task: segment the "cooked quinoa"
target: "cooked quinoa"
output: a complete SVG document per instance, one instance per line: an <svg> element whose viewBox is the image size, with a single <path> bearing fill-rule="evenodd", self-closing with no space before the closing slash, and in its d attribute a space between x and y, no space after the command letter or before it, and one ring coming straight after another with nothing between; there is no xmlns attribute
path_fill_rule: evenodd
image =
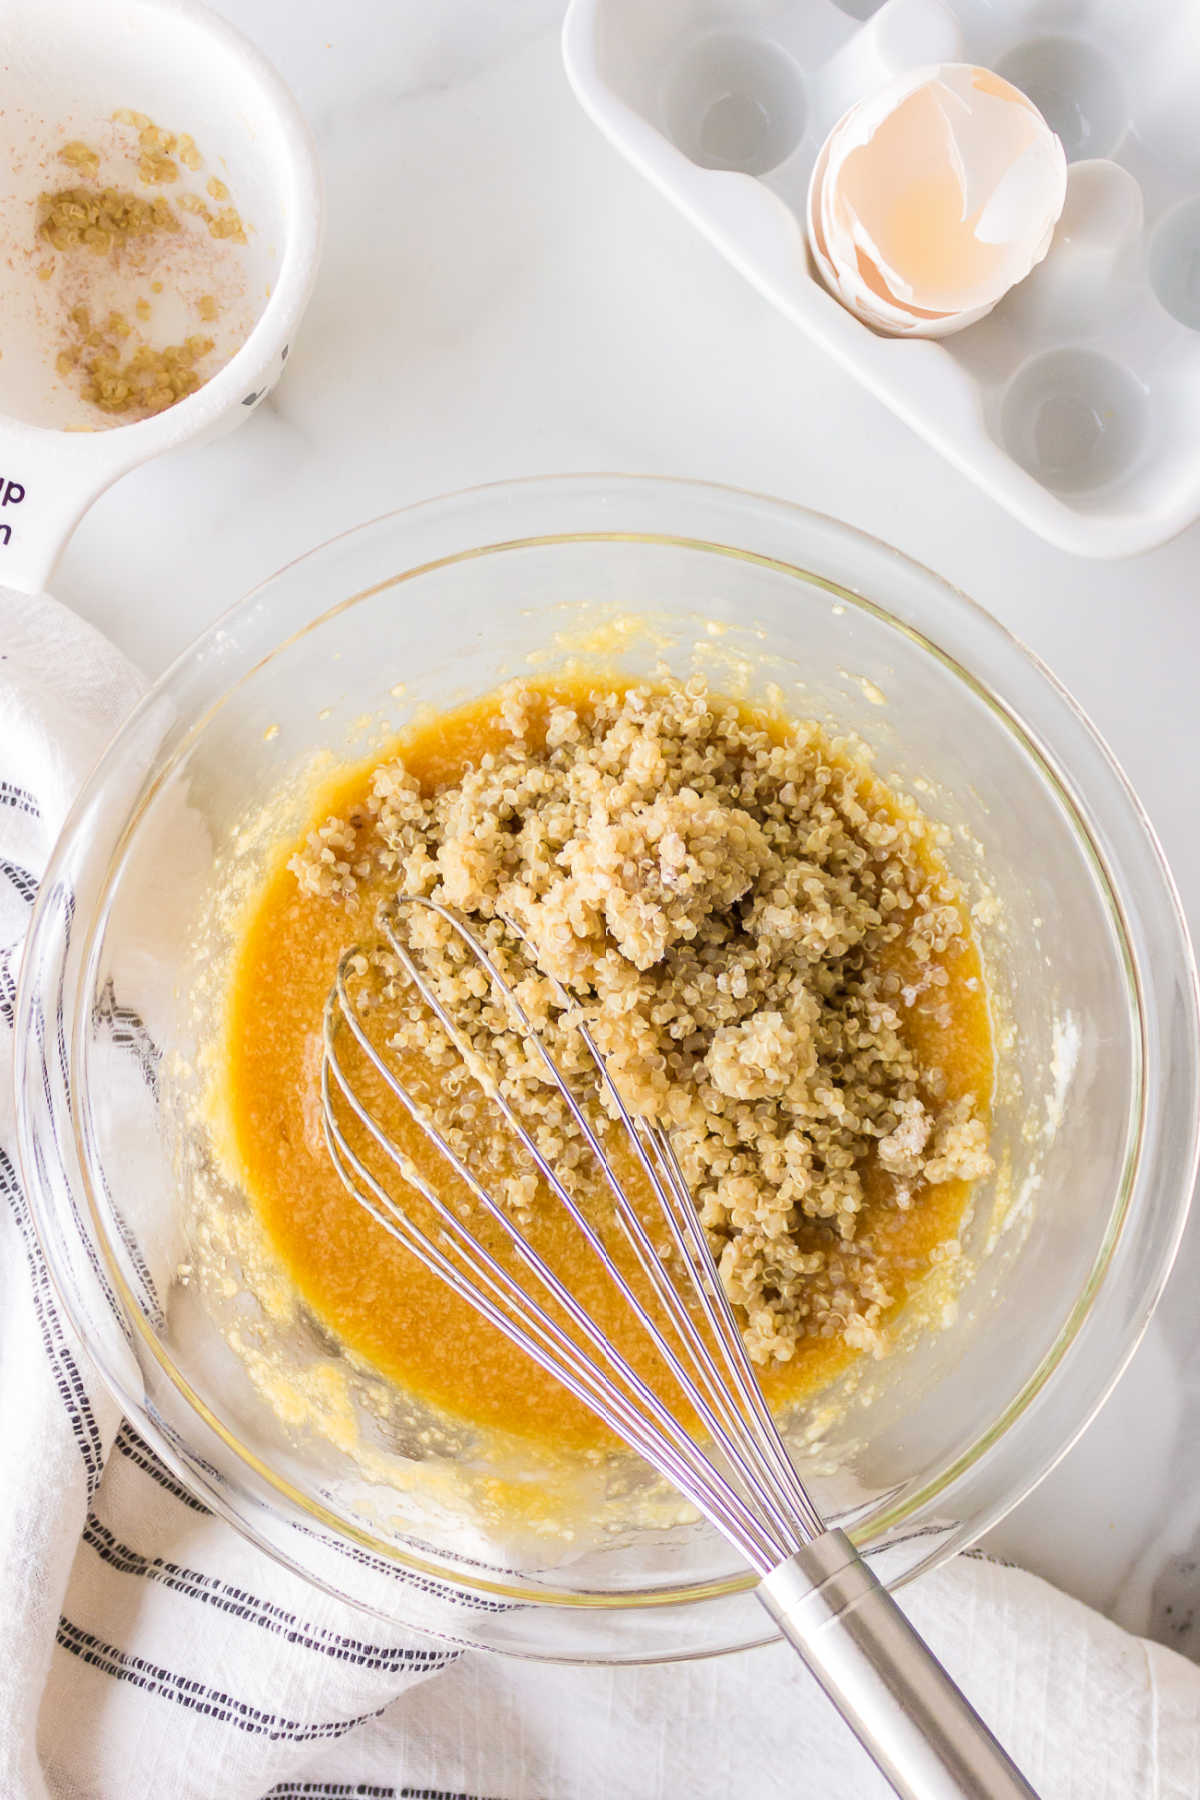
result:
<svg viewBox="0 0 1200 1800"><path fill-rule="evenodd" d="M200 194L185 187L173 203L161 194L146 195L115 183L100 184L101 153L80 139L61 146L57 158L74 172L72 185L44 190L38 198L36 229L39 241L60 255L38 265L38 278L48 281L60 270L61 344L54 363L59 376L77 377L80 396L104 414L142 419L157 415L197 391L214 371L205 365L217 346L207 333L189 333L175 344L153 345L144 329L154 314L147 296L134 294L133 286L167 254L184 280L172 282L176 299L190 303L191 269L197 262L196 233L180 214L201 218L211 239L247 243L245 225L231 203L215 211ZM119 108L112 122L136 132L136 143L120 143L109 151L110 161L122 150L128 163L136 166L140 187L175 186L183 171L198 172L204 163L192 137L163 130L142 113ZM204 324L213 324L222 310L212 293L194 298L195 313ZM127 311L95 304L116 287L128 288ZM230 194L225 182L212 175L205 186L209 197L229 202ZM162 281L151 281L151 292L162 292Z"/></svg>
<svg viewBox="0 0 1200 1800"><path fill-rule="evenodd" d="M585 1014L627 1107L668 1127L755 1361L788 1362L802 1338L843 1336L853 1348L875 1348L893 1299L874 1253L855 1237L870 1181L900 1211L912 1207L924 1186L989 1173L987 1122L973 1098L948 1099L945 1072L918 1063L903 1029L903 1010L949 983L944 959L968 941L963 892L942 866L932 825L875 781L862 761L810 723L781 726L715 695L697 677L686 684L640 685L593 696L586 707L541 703L533 690L513 683L502 698L509 742L437 789L424 788L398 758L378 767L361 808L323 823L289 864L303 892L347 908L347 943L364 936L364 900L388 891L430 897L466 916L508 970L530 1015L547 1029L572 1073L586 1070L584 1047L560 1026L556 983ZM443 920L419 907L408 913L410 935L437 984L551 1158L567 1172L585 1167L588 1153L532 1052ZM393 1051L424 1064L443 1128L466 1155L479 1146L477 1089L462 1079L461 1059L380 949L369 956ZM487 1175L517 1214L540 1202L536 1179L516 1171L503 1139ZM524 932L536 966L520 950L507 919Z"/></svg>

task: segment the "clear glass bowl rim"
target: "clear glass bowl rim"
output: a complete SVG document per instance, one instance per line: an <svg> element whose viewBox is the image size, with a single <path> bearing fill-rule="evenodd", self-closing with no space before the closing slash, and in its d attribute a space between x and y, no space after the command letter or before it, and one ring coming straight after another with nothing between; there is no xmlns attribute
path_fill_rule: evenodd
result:
<svg viewBox="0 0 1200 1800"><path fill-rule="evenodd" d="M1146 1000L1160 973L1133 949L1118 885L1090 825L1101 801L1078 794L1050 745L1056 725L1079 733L1097 755L1109 781L1104 803L1118 807L1150 856L1145 868L1121 870L1125 878L1157 884L1156 900L1172 913L1180 951L1172 966L1190 992L1187 1063L1193 1090L1200 1061L1200 986L1179 898L1153 829L1116 759L1077 703L1042 661L981 606L917 560L852 525L792 503L740 488L668 477L599 472L531 477L462 489L390 511L337 535L284 565L228 608L156 680L93 772L68 816L41 888L48 894L81 815L119 756L126 729L211 647L236 635L237 624L294 568L335 552L340 545L419 514L463 514L466 525L475 504L544 496L549 507L564 490L619 502L620 497L682 494L728 508L743 503L802 533L806 528L907 571L939 596L953 641L967 627L1035 679L1039 704L1018 709L953 651L883 604L818 571L738 544L668 532L604 529L541 533L480 543L416 564L335 602L274 643L268 658L349 606L445 564L535 545L630 540L693 548L772 567L872 615L913 640L981 698L1057 791L1103 885L1122 944L1141 1032L1143 1076L1155 1074ZM753 1578L739 1574L722 1582L601 1594L511 1587L449 1571L430 1555L411 1553L342 1520L273 1471L200 1401L133 1301L109 1246L83 1143L79 1144L88 1208L131 1325L179 1392L237 1456L312 1520L399 1566L460 1588L549 1607L630 1609L679 1605L745 1589ZM1035 1373L965 1453L905 1503L904 1517L930 1502L981 1459L1025 1413L1064 1361L1094 1305L1135 1205L1140 1182L1150 1179L1143 1157L1151 1098L1144 1085L1137 1110L1139 1122L1101 1250L1063 1330ZM1200 1122L1192 1118L1186 1165L1171 1221L1143 1279L1140 1312L1101 1384L1054 1449L988 1513L975 1516L966 1532L900 1577L902 1581L975 1539L1037 1485L1086 1428L1122 1374L1152 1316L1181 1240L1200 1156ZM277 1559L283 1554L229 1500L198 1481L195 1469L174 1450L115 1369L89 1347L103 1378L138 1430L194 1493ZM19 1049L16 1073L19 1154L36 1226L60 1300L77 1329L80 1317L54 1251L54 1234L38 1216L49 1196L34 1177L33 1124L23 1091ZM245 660L215 703L198 715L138 796L111 855L105 891L138 816L211 717L264 659ZM28 1026L35 1001L27 951L17 994L18 1044ZM103 910L87 919L83 972ZM27 941L35 938L43 902L38 900ZM75 1032L69 1053L76 1058L83 1032ZM309 1580L314 1575L297 1561L291 1565Z"/></svg>

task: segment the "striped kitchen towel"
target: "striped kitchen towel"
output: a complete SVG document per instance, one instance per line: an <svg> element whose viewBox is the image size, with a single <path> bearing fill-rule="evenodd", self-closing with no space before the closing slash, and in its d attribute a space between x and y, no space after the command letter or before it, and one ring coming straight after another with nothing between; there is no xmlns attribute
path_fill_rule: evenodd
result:
<svg viewBox="0 0 1200 1800"><path fill-rule="evenodd" d="M177 1482L118 1412L64 1315L43 1263L16 1161L10 1099L17 964L42 869L77 787L143 684L132 667L90 628L53 600L0 592L0 1615L6 1628L6 1654L0 1662L0 1797L4 1800L184 1800L254 1800L303 1772L315 1749L342 1740L404 1690L443 1667L452 1653L430 1641L383 1629L275 1564L212 1515ZM117 1020L136 1055L138 1022Z"/></svg>
<svg viewBox="0 0 1200 1800"><path fill-rule="evenodd" d="M881 1800L886 1790L844 1728L781 1647L702 1663L641 1669L550 1668L455 1652L417 1635L389 1629L310 1587L221 1523L172 1476L108 1397L51 1288L15 1160L10 1099L16 967L42 868L75 789L141 684L105 641L53 601L0 592L0 1616L7 1630L0 1668L0 1800L546 1800L796 1800ZM980 1559L962 1559L916 1585L908 1602L919 1626L1048 1800L1189 1800L1200 1794L1200 1671L1170 1651L1131 1636L1030 1575ZM156 1053L136 1019L114 1015L113 1030L151 1067Z"/></svg>

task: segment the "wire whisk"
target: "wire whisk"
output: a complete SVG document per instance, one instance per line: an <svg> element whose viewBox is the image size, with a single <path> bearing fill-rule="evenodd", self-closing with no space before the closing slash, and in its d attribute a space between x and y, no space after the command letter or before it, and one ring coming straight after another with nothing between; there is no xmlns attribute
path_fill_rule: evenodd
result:
<svg viewBox="0 0 1200 1800"><path fill-rule="evenodd" d="M407 1080L399 1057L369 1027L371 996L362 984L372 961L359 947L343 956L326 1005L321 1080L322 1119L331 1161L349 1193L392 1237L597 1414L610 1429L696 1505L759 1575L758 1597L833 1700L897 1793L911 1800L1036 1800L1035 1794L841 1530L827 1529L792 1461L761 1388L668 1130L628 1107L578 1003L556 984L555 1039L573 1034L592 1090L584 1095L496 958L461 914L424 896L399 896L380 910L378 949L431 1015L543 1188L545 1201L562 1208L635 1320L680 1407L674 1407L617 1346L508 1208L485 1184ZM586 1151L627 1256L618 1258L592 1207L543 1147L503 1081L414 952L412 922L422 908L479 970L510 1029L519 1035L545 1082L555 1090ZM405 1150L388 1118L410 1120L470 1201L460 1204ZM614 1131L630 1152L649 1219L634 1200L609 1148ZM504 936L534 969L538 961L527 936L506 918Z"/></svg>

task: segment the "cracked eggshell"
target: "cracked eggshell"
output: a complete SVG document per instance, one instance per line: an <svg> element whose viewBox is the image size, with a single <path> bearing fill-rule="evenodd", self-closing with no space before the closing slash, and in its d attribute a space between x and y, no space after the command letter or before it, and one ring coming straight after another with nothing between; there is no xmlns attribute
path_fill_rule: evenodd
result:
<svg viewBox="0 0 1200 1800"><path fill-rule="evenodd" d="M987 70L964 64L943 64L907 73L852 108L832 130L815 165L808 195L807 222L811 250L825 284L858 318L877 329L899 335L943 336L981 318L1044 257L1066 198L1066 161L1062 146L1031 102L1009 83Z"/></svg>
<svg viewBox="0 0 1200 1800"><path fill-rule="evenodd" d="M807 200L807 229L809 245L823 282L848 311L871 327L896 335L938 336L961 328L983 314L988 308L973 312L967 318L954 314L944 317L921 313L888 303L872 294L869 305L843 290L826 245L820 210L821 189L828 158L828 143L817 160L809 186Z"/></svg>

